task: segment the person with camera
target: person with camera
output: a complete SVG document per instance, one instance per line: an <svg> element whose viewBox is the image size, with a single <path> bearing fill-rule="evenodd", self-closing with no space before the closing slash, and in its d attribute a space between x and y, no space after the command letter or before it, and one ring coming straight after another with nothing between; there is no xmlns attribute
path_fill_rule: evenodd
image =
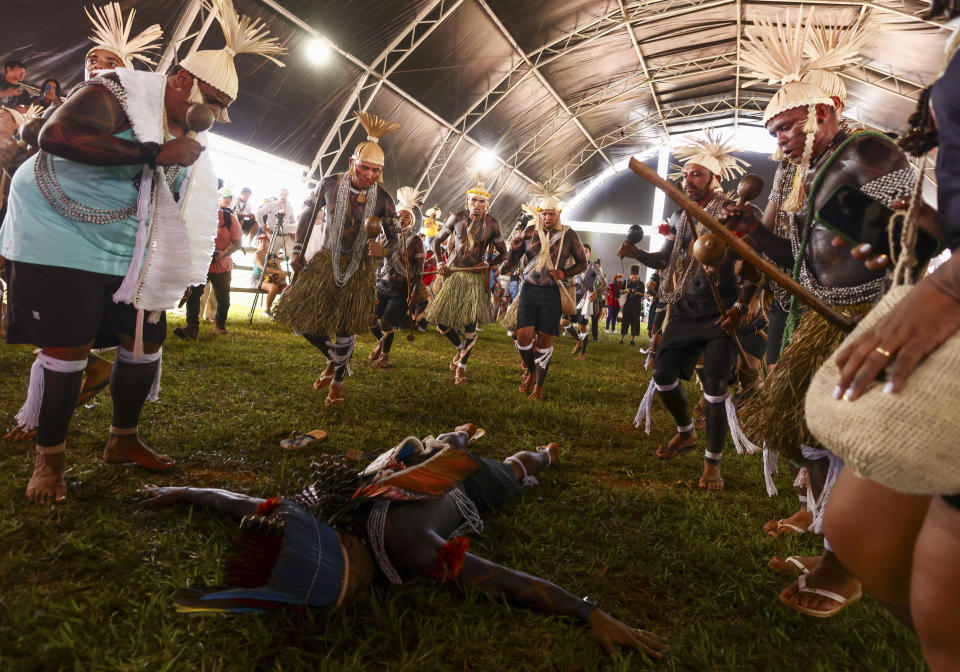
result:
<svg viewBox="0 0 960 672"><path fill-rule="evenodd" d="M275 299L287 286L286 274L281 268L277 254L269 251L269 236L265 233L261 233L258 237L259 246L254 256L253 265L253 271L251 275L251 287L258 288L267 293L264 313L268 316L272 316L272 306Z"/></svg>

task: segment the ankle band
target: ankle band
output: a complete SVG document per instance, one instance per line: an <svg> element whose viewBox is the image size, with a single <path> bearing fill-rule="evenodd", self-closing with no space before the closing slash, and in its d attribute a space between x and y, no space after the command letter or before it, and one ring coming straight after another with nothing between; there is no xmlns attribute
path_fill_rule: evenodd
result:
<svg viewBox="0 0 960 672"><path fill-rule="evenodd" d="M135 426L130 428L118 428L112 425L111 424L110 431L110 436L124 436L133 435L137 434L138 428L139 427Z"/></svg>
<svg viewBox="0 0 960 672"><path fill-rule="evenodd" d="M54 446L43 446L37 445L35 446L36 452L40 454L47 455L60 454L65 452L65 443L61 443Z"/></svg>

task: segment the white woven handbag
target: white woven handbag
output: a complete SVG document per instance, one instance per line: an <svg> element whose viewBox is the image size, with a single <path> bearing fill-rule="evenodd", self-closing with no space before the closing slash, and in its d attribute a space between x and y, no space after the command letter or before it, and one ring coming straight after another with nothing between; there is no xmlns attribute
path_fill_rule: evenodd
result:
<svg viewBox="0 0 960 672"><path fill-rule="evenodd" d="M815 375L808 390L805 409L808 428L826 448L842 459L860 475L901 493L924 495L960 494L960 415L955 405L960 393L960 333L955 334L922 361L907 380L905 387L896 394L883 394L884 380L874 381L855 402L833 399L833 391L840 377L836 361L838 353L861 334L873 326L913 289L909 274L916 262L913 251L916 235L916 222L911 209L906 218L901 236L901 255L895 270L893 287L857 326ZM912 203L917 203L921 195L915 190Z"/></svg>

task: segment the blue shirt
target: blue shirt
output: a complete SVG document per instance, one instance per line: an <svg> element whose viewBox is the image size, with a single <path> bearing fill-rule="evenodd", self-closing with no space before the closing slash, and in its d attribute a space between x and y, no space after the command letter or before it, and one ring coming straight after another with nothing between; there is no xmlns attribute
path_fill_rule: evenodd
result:
<svg viewBox="0 0 960 672"><path fill-rule="evenodd" d="M942 76L935 83L932 91L931 100L938 128L939 148L936 161L936 171L938 186L938 210L941 227L949 249L954 250L960 245L960 59L958 50L954 54Z"/></svg>
<svg viewBox="0 0 960 672"><path fill-rule="evenodd" d="M138 227L136 212L120 221L104 224L70 220L58 213L47 201L38 187L34 171L39 155L35 155L23 163L13 176L4 225L0 229L0 256L16 261L69 268L117 276L125 275L130 264ZM94 166L51 156L57 183L66 195L84 205L101 210L114 210L136 205L142 165ZM129 129L114 136L126 140L135 140L133 131ZM184 174L182 169L177 179L181 181Z"/></svg>

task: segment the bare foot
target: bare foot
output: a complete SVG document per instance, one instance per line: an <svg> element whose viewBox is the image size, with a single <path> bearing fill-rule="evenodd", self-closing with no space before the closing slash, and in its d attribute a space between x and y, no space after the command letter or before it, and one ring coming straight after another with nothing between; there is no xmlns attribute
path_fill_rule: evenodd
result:
<svg viewBox="0 0 960 672"><path fill-rule="evenodd" d="M345 401L342 395L343 384L336 385L331 383L329 387L327 396L325 399L325 405L341 407L344 405Z"/></svg>
<svg viewBox="0 0 960 672"><path fill-rule="evenodd" d="M454 381L456 385L464 385L468 384L465 371L465 367L457 366L455 373L455 381Z"/></svg>
<svg viewBox="0 0 960 672"><path fill-rule="evenodd" d="M36 429L27 430L19 425L16 425L8 431L8 432L3 438L17 441L34 439L36 435Z"/></svg>
<svg viewBox="0 0 960 672"><path fill-rule="evenodd" d="M703 471L698 484L698 488L710 491L718 491L723 489L724 485L724 481L722 477L719 465L715 465L705 461L703 467Z"/></svg>
<svg viewBox="0 0 960 672"><path fill-rule="evenodd" d="M586 360L585 354L581 352L580 353L574 356L573 359L582 361Z"/></svg>
<svg viewBox="0 0 960 672"><path fill-rule="evenodd" d="M376 362L380 357L382 353L382 345L379 341L375 347L368 356L368 360L372 362Z"/></svg>
<svg viewBox="0 0 960 672"><path fill-rule="evenodd" d="M532 390L535 382L535 377L524 369L524 373L522 382L519 387L519 391L525 394L529 394Z"/></svg>
<svg viewBox="0 0 960 672"><path fill-rule="evenodd" d="M105 447L102 459L106 462L112 464L122 464L135 463L145 468L157 471L166 471L174 465L175 461L167 455L159 454L140 441L137 434L117 435L111 434Z"/></svg>
<svg viewBox="0 0 960 672"><path fill-rule="evenodd" d="M806 533L813 522L813 516L811 512L804 508L787 518L767 521L763 527L767 535L773 538L780 536L785 536L802 534Z"/></svg>
<svg viewBox="0 0 960 672"><path fill-rule="evenodd" d="M66 499L66 484L64 474L66 459L65 451L60 453L48 454L37 453L35 463L35 468L26 488L26 496L32 501L39 504L47 504L60 503Z"/></svg>
<svg viewBox="0 0 960 672"><path fill-rule="evenodd" d="M463 352L462 350L458 350L452 359L449 366L450 370L456 372L458 368L458 364Z"/></svg>
<svg viewBox="0 0 960 672"><path fill-rule="evenodd" d="M325 369L313 384L314 390L320 390L324 389L330 384L333 379L334 373L334 367L332 363L329 363Z"/></svg>
<svg viewBox="0 0 960 672"><path fill-rule="evenodd" d="M373 361L371 365L376 368L383 369L387 369L391 368L388 354L381 354L377 360Z"/></svg>
<svg viewBox="0 0 960 672"><path fill-rule="evenodd" d="M666 444L661 444L656 450L655 455L657 458L665 460L674 458L681 454L689 451L695 448L697 444L697 437L695 431L676 433Z"/></svg>
<svg viewBox="0 0 960 672"><path fill-rule="evenodd" d="M454 428L454 432L462 432L466 433L469 437L473 437L477 430L477 426L472 422L468 422Z"/></svg>
<svg viewBox="0 0 960 672"><path fill-rule="evenodd" d="M537 448L537 452L543 452L548 454L549 460L549 465L553 465L559 460L560 454L560 449L557 443L551 442L545 446L540 446Z"/></svg>
<svg viewBox="0 0 960 672"><path fill-rule="evenodd" d="M141 505L164 506L178 504L182 499L188 487L159 487L151 484L147 484L136 491L139 493L148 497L138 503Z"/></svg>
<svg viewBox="0 0 960 672"><path fill-rule="evenodd" d="M862 592L860 582L847 572L832 553L825 552L820 561L811 570L780 593L780 601L790 607L812 616L829 617L844 607L854 603L860 599ZM816 593L817 590L832 593L835 597ZM803 578L803 587L800 583Z"/></svg>
<svg viewBox="0 0 960 672"><path fill-rule="evenodd" d="M528 396L529 399L534 399L542 402L543 398L542 386L534 386L532 392Z"/></svg>

